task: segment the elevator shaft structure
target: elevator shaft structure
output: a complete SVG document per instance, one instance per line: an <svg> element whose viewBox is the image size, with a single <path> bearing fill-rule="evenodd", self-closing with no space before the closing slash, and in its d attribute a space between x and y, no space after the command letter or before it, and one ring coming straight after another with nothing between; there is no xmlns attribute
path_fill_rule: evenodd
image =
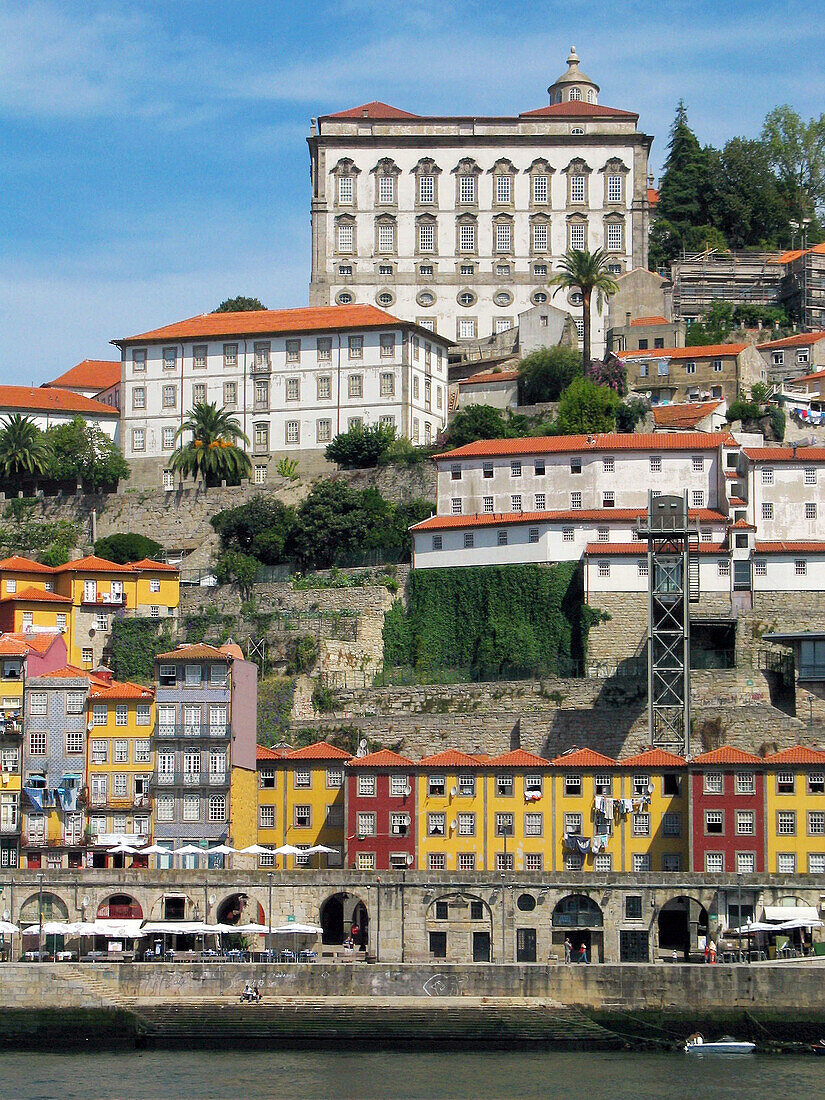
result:
<svg viewBox="0 0 825 1100"><path fill-rule="evenodd" d="M684 756L688 755L690 746L690 625L689 604L699 599L698 544L698 529L690 524L687 494L655 496L650 492L647 517L639 522L636 535L648 545L648 711L650 745Z"/></svg>

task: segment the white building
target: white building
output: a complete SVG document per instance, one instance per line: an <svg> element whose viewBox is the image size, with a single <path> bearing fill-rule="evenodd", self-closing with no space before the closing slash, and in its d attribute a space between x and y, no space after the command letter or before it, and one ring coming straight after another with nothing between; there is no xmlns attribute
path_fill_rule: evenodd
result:
<svg viewBox="0 0 825 1100"><path fill-rule="evenodd" d="M437 515L412 527L414 568L583 561L586 592L643 592L647 590L647 545L636 540L635 527L647 511L648 494L688 493L688 502L698 533L700 588L704 594L725 595L778 591L803 593L825 590L825 541L818 536L825 507L825 448L754 447L726 432L682 432L616 434L479 441L436 456L438 475Z"/></svg>
<svg viewBox="0 0 825 1100"><path fill-rule="evenodd" d="M179 441L178 432L194 404L205 401L234 412L247 438L256 482L264 483L270 463L286 456L321 465L328 442L357 422L393 424L398 434L422 445L432 442L447 421L447 341L410 322L401 321L372 305L206 314L114 342L122 351L122 410L124 454L133 466L133 480L174 487L174 479L167 463Z"/></svg>
<svg viewBox="0 0 825 1100"><path fill-rule="evenodd" d="M0 386L0 421L5 421L10 415L17 414L30 418L42 432L52 427L68 423L78 416L97 427L115 442L119 442L119 416L117 408L67 390L42 387Z"/></svg>
<svg viewBox="0 0 825 1100"><path fill-rule="evenodd" d="M571 50L567 71L549 87L550 105L508 117L423 117L376 102L313 120L309 141L312 182L312 276L309 301L314 304L371 302L457 341L481 339L512 326L517 316L530 306L547 304L554 293L547 280L567 249L608 249L615 276L647 265L648 200L647 165L652 138L637 130L638 114L598 104L599 85L581 72L575 50ZM604 348L605 317L593 309L593 354L600 355ZM557 295L554 303L578 315L581 298L576 292Z"/></svg>
<svg viewBox="0 0 825 1100"><path fill-rule="evenodd" d="M69 391L119 409L121 370L120 361L106 361L85 359L52 381L43 384L43 388L61 389Z"/></svg>

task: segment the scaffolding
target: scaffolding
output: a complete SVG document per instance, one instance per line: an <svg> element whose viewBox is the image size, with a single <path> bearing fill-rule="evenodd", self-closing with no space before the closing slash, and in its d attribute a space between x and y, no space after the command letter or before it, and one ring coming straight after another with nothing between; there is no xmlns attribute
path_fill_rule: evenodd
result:
<svg viewBox="0 0 825 1100"><path fill-rule="evenodd" d="M679 259L673 262L671 270L674 316L695 318L703 314L716 302L776 305L780 297L785 270L777 252L720 252L714 248L697 253L683 252Z"/></svg>
<svg viewBox="0 0 825 1100"><path fill-rule="evenodd" d="M684 756L689 753L690 709L690 623L689 604L699 600L698 530L689 520L687 492L682 495L655 496L650 492L647 517L641 520L637 528L638 539L647 541L649 614L648 621L648 706L650 745Z"/></svg>

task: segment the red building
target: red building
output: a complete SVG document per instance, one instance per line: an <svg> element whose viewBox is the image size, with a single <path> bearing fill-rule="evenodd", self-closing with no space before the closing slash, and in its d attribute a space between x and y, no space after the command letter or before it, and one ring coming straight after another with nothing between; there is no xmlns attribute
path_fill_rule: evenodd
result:
<svg viewBox="0 0 825 1100"><path fill-rule="evenodd" d="M725 746L695 757L689 762L692 801L691 870L709 873L759 873L765 870L764 764L763 758L730 746Z"/></svg>
<svg viewBox="0 0 825 1100"><path fill-rule="evenodd" d="M352 758L346 765L347 866L364 870L411 869L415 866L416 830L414 763L407 758L388 750L382 750L363 757Z"/></svg>

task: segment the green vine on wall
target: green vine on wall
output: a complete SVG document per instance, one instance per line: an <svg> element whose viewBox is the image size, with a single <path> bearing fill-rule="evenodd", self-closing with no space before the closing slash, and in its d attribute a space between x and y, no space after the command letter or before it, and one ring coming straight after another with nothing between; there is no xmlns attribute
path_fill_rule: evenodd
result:
<svg viewBox="0 0 825 1100"><path fill-rule="evenodd" d="M175 645L174 635L154 618L125 618L113 620L108 649L115 678L120 681L129 680L145 683L153 682L154 660L157 654L173 649Z"/></svg>

